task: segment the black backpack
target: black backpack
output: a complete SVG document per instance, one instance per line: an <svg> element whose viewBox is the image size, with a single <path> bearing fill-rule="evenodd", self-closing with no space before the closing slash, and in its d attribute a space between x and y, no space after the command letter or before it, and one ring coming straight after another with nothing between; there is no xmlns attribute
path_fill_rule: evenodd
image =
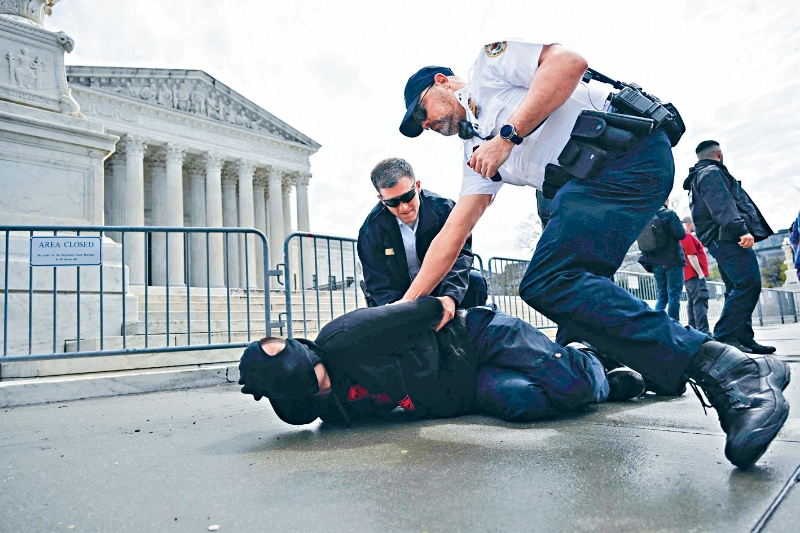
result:
<svg viewBox="0 0 800 533"><path fill-rule="evenodd" d="M669 243L664 221L657 214L648 224L636 240L640 251L647 253L653 252L665 248Z"/></svg>

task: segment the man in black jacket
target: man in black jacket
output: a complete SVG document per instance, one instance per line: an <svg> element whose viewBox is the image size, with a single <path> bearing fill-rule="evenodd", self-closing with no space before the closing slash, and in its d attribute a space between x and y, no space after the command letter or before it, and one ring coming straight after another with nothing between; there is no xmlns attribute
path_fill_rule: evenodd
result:
<svg viewBox="0 0 800 533"><path fill-rule="evenodd" d="M302 339L264 339L250 344L243 354L239 367L242 392L255 398L268 397L277 415L288 424L302 425L319 418L326 422L347 423L356 420L384 418L398 406L414 417L451 417L479 411L510 421L530 421L576 409L586 404L633 398L645 391L641 376L627 369L617 369L605 374L602 364L590 350L558 346L529 324L499 312L496 307L475 307L460 313L439 331L433 331L445 312L440 299L425 296L413 302L360 309L341 316L324 327L314 342Z"/></svg>
<svg viewBox="0 0 800 533"><path fill-rule="evenodd" d="M416 275L431 243L441 230L454 206L454 202L421 188L409 163L399 157L380 161L371 172L371 179L380 200L368 215L359 232L358 253L363 269L366 295L370 306L383 305L400 300ZM487 289L485 281L477 271L471 269L473 258L469 236L454 265L432 294L440 299L451 317L456 307L467 308L486 303Z"/></svg>
<svg viewBox="0 0 800 533"><path fill-rule="evenodd" d="M657 302L655 307L656 311L667 309L668 314L673 320L680 321L680 301L683 289L685 256L679 242L687 235L676 213L668 208L669 198L664 204L659 210L651 223L655 225L658 238L658 247L654 250L643 252L639 261L646 269L654 274L658 292Z"/></svg>
<svg viewBox="0 0 800 533"><path fill-rule="evenodd" d="M748 352L763 354L773 353L776 348L761 345L754 340L751 316L760 296L761 280L758 262L752 248L754 244L768 237L774 233L752 200L723 164L723 156L718 142L711 140L700 142L696 149L699 162L692 168L684 182L684 189L690 191L692 216L698 238L718 262L720 274L726 286L726 298L722 313L714 328L714 339Z"/></svg>

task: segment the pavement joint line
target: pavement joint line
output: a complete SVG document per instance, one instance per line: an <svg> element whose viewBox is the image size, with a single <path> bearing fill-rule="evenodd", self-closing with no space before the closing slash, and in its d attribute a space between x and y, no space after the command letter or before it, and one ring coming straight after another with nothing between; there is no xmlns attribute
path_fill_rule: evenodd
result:
<svg viewBox="0 0 800 533"><path fill-rule="evenodd" d="M751 529L751 533L760 533L766 525L774 513L793 487L800 482L800 464L798 466L777 495L770 505L761 516L755 526Z"/></svg>
<svg viewBox="0 0 800 533"><path fill-rule="evenodd" d="M618 424L615 424L603 422L591 422L590 424L613 427L622 427L636 429L655 431L670 432L699 435L718 436L720 435L718 433L697 431L681 430L672 428L658 427L648 427L622 423ZM800 440L790 439L784 439L776 438L774 442L779 442L800 443Z"/></svg>

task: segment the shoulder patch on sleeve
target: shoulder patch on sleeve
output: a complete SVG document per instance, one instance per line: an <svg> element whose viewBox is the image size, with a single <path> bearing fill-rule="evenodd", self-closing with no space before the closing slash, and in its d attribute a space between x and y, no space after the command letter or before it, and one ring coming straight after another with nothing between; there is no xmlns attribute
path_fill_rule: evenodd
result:
<svg viewBox="0 0 800 533"><path fill-rule="evenodd" d="M491 58L497 57L505 52L508 46L507 41L502 41L488 44L484 47L486 55Z"/></svg>

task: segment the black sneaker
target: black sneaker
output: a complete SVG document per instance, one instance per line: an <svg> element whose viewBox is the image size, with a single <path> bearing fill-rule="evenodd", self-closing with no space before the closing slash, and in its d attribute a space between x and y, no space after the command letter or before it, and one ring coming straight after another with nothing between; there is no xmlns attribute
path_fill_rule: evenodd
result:
<svg viewBox="0 0 800 533"><path fill-rule="evenodd" d="M758 343L753 339L740 339L740 343L752 353L757 354L771 354L775 352L776 348L772 346L768 346L762 345Z"/></svg>
<svg viewBox="0 0 800 533"><path fill-rule="evenodd" d="M642 376L638 373L626 367L619 367L607 372L607 379L609 384L610 390L607 401L625 401L642 395L645 391L645 382Z"/></svg>
<svg viewBox="0 0 800 533"><path fill-rule="evenodd" d="M713 341L703 344L693 359L686 375L695 381L703 390L717 412L721 425L727 436L725 454L729 461L741 469L748 469L762 456L787 419L789 412L789 405L782 392L790 382L790 370L787 364L772 357L762 356L750 357L732 346Z"/></svg>
<svg viewBox="0 0 800 533"><path fill-rule="evenodd" d="M713 339L717 342L725 344L732 347L736 348L740 351L746 354L753 353L751 349L743 344L737 339L731 339L721 338L719 339Z"/></svg>

